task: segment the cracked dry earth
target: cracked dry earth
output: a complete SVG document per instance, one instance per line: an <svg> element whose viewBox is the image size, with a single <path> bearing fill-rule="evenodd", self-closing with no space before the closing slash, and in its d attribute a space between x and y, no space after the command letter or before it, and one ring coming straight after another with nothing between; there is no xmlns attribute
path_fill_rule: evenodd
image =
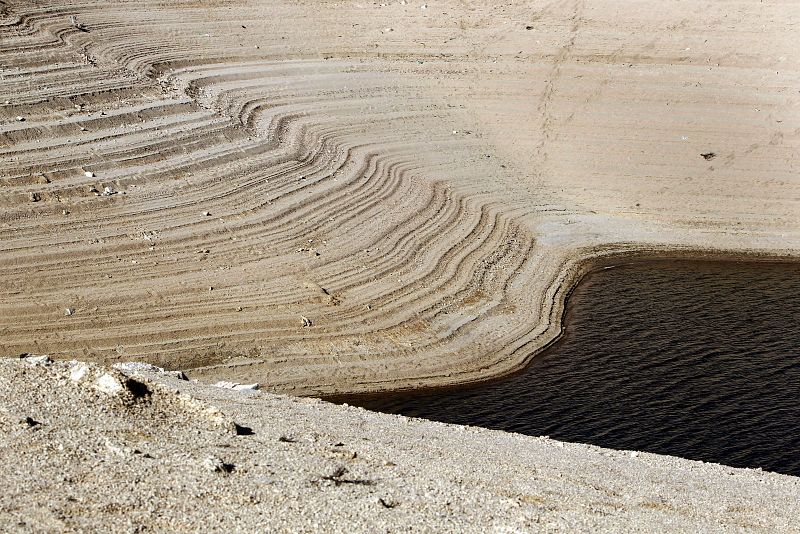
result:
<svg viewBox="0 0 800 534"><path fill-rule="evenodd" d="M0 457L5 467L0 474L0 518L6 532L398 532L519 532L542 531L629 532L739 532L743 531L796 532L800 486L797 478L643 453L634 453L368 412L360 408L336 406L315 399L279 396L262 392L240 393L183 381L162 374L138 373L131 376L93 364L27 359L0 359Z"/></svg>
<svg viewBox="0 0 800 534"><path fill-rule="evenodd" d="M281 393L324 394L449 384L495 376L519 368L559 333L563 300L585 265L606 255L667 252L796 256L800 239L797 2L653 2L608 0L548 2L397 2L221 0L2 1L0 11L0 354L30 352L102 362L144 360L206 380L257 381Z"/></svg>

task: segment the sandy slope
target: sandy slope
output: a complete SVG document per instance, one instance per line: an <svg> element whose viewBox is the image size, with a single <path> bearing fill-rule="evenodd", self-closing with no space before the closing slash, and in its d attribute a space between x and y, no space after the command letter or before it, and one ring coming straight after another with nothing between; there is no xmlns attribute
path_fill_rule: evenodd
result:
<svg viewBox="0 0 800 534"><path fill-rule="evenodd" d="M76 362L37 366L29 361L0 359L0 459L6 467L0 474L0 521L7 532L464 532L509 534L519 532L798 532L800 478L740 469L644 453L636 454L500 432L409 419L331 405L317 400L277 396L261 392L239 393L152 375L136 375L134 383L113 370Z"/></svg>
<svg viewBox="0 0 800 534"><path fill-rule="evenodd" d="M611 0L531 2L416 1L400 2L214 0L4 0L0 10L0 355L34 352L106 362L142 359L174 368L194 369L195 377L228 376L300 393L366 390L477 379L517 367L557 334L564 295L588 257L641 250L708 249L796 254L800 244L800 75L797 50L800 7L795 1L657 2Z"/></svg>

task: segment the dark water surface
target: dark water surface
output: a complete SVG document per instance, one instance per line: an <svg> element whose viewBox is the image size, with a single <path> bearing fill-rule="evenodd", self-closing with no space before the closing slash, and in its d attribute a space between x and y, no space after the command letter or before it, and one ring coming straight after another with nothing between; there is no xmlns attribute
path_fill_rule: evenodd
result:
<svg viewBox="0 0 800 534"><path fill-rule="evenodd" d="M589 274L570 296L565 335L521 373L498 381L456 389L337 399L370 409L453 423L466 424L626 450L635 449L743 467L753 467L800 476L800 264L675 262L659 261L619 266Z"/></svg>

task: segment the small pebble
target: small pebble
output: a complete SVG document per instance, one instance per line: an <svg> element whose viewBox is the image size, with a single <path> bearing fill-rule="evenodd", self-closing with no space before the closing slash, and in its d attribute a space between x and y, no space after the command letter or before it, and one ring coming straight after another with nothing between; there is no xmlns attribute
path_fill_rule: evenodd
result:
<svg viewBox="0 0 800 534"><path fill-rule="evenodd" d="M224 389L228 389L236 391L254 391L259 389L259 383L247 384L243 384L231 382L224 381L220 381L212 385L215 387Z"/></svg>
<svg viewBox="0 0 800 534"><path fill-rule="evenodd" d="M72 369L69 379L75 382L79 382L83 380L89 372L89 367L85 364L81 363Z"/></svg>
<svg viewBox="0 0 800 534"><path fill-rule="evenodd" d="M32 355L32 354L25 357L25 362L31 365L42 365L47 366L53 363L52 359L47 355Z"/></svg>
<svg viewBox="0 0 800 534"><path fill-rule="evenodd" d="M116 378L110 374L105 373L96 380L94 386L97 390L107 394L112 395L119 393L125 389L122 383Z"/></svg>
<svg viewBox="0 0 800 534"><path fill-rule="evenodd" d="M202 465L207 471L222 473L226 474L232 472L234 468L233 465L224 463L221 459L215 456L209 456L203 460Z"/></svg>

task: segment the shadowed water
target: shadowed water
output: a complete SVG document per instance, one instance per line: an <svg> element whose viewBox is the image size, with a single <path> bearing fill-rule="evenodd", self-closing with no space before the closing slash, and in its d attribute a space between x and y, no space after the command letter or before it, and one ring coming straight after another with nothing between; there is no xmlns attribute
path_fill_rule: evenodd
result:
<svg viewBox="0 0 800 534"><path fill-rule="evenodd" d="M635 449L743 467L755 467L800 476L800 264L663 262L627 264L589 274L570 296L565 335L521 373L495 382L455 389L336 399L374 410L497 429L619 449Z"/></svg>

